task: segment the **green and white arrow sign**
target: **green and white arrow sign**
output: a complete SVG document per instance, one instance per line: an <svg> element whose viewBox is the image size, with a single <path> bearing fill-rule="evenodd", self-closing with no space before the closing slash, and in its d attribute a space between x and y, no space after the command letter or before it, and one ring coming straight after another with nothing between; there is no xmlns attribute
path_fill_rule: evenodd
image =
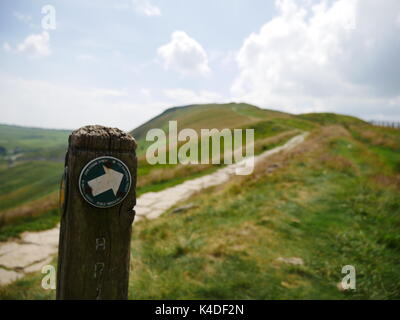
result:
<svg viewBox="0 0 400 320"><path fill-rule="evenodd" d="M131 175L126 165L119 159L109 156L104 156L92 160L82 169L79 179L79 189L84 199L93 206L101 208L108 208L116 205L122 201L127 195L131 186Z"/></svg>

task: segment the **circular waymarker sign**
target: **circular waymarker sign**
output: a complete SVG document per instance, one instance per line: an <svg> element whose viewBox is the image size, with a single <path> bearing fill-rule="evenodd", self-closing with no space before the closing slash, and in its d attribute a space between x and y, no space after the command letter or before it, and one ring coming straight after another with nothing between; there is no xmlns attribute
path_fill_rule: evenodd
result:
<svg viewBox="0 0 400 320"><path fill-rule="evenodd" d="M79 179L79 188L82 195L85 200L92 205L99 208L108 208L119 204L127 195L131 186L131 175L126 165L119 159L109 156L103 156L94 159L85 166L81 172Z"/></svg>

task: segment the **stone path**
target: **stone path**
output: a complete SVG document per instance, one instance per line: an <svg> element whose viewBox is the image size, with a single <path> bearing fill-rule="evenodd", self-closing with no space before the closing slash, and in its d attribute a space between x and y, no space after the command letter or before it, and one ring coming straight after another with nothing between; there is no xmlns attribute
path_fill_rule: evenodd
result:
<svg viewBox="0 0 400 320"><path fill-rule="evenodd" d="M50 263L54 254L58 252L59 228L56 228L39 232L26 232L22 234L20 239L12 241L0 243L0 285L5 285L18 279L29 273L40 271L44 265L46 265Z"/></svg>
<svg viewBox="0 0 400 320"><path fill-rule="evenodd" d="M49 264L58 250L59 231L59 227L39 232L24 232L19 239L6 242L0 242L0 285L6 285L20 278L29 273L40 271L44 265ZM238 163L229 165L211 174L184 182L176 186L157 192L149 192L144 194L137 199L135 222L145 219L154 219L160 216L164 212L179 202L185 200L197 192L203 189L224 183L239 171L244 170L247 159ZM294 137L285 144L265 152L255 157L254 158L255 165L266 158L283 150L288 150L303 142L307 134L305 133Z"/></svg>

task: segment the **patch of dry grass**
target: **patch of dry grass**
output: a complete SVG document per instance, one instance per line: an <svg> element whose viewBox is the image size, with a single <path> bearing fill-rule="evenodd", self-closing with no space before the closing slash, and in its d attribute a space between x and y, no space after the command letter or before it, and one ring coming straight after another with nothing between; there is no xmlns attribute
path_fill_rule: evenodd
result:
<svg viewBox="0 0 400 320"><path fill-rule="evenodd" d="M58 192L54 192L47 196L29 202L15 208L10 209L0 212L0 227L4 225L10 224L10 223L22 218L30 217L34 217L38 216L43 213L53 209L57 209L59 205L59 197Z"/></svg>
<svg viewBox="0 0 400 320"><path fill-rule="evenodd" d="M326 166L328 168L336 171L339 172L351 174L357 172L358 172L358 168L348 159L340 155L339 155L324 154L320 156L319 161L321 161L322 165Z"/></svg>
<svg viewBox="0 0 400 320"><path fill-rule="evenodd" d="M199 173L205 170L210 169L214 166L210 164L186 165L179 164L169 169L163 168L151 170L147 175L142 176L138 178L137 186L138 188L167 181L170 180L182 177L187 177L194 174Z"/></svg>
<svg viewBox="0 0 400 320"><path fill-rule="evenodd" d="M381 128L370 126L352 126L351 129L363 140L374 146L376 146L388 148L394 151L398 151L400 148L400 137L399 130L388 128Z"/></svg>
<svg viewBox="0 0 400 320"><path fill-rule="evenodd" d="M382 187L393 188L400 190L400 174L393 175L389 175L381 173L376 173L378 174L374 174L371 178L374 179L372 180Z"/></svg>

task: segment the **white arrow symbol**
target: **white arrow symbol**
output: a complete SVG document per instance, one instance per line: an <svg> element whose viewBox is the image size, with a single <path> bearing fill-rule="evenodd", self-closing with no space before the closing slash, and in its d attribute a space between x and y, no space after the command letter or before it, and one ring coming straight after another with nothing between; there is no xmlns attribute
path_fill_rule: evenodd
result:
<svg viewBox="0 0 400 320"><path fill-rule="evenodd" d="M103 167L105 174L90 181L88 183L92 190L92 196L96 196L111 189L113 190L115 197L117 193L121 183L123 176L123 174L114 170L111 169L104 166Z"/></svg>

